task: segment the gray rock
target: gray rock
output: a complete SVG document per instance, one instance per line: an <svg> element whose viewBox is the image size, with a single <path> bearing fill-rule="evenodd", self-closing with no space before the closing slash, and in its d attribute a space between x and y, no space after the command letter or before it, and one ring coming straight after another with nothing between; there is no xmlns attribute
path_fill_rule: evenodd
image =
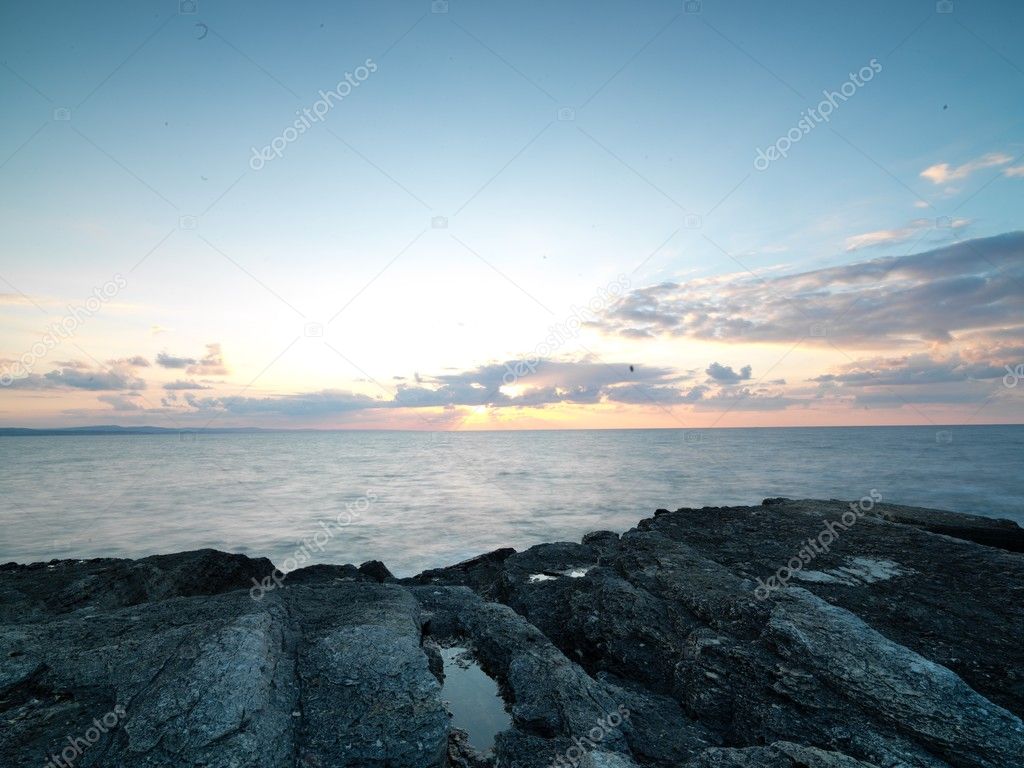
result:
<svg viewBox="0 0 1024 768"><path fill-rule="evenodd" d="M132 560L103 559L0 566L0 766L43 766L54 755L75 766L167 766L328 768L332 766L502 768L681 766L688 768L999 768L1021 765L1024 752L1024 560L1021 530L1010 522L876 503L810 555L805 545L850 508L841 501L768 499L761 506L663 511L620 536L603 530L586 535L581 543L544 544L521 553L505 549L399 581L380 563L311 566L282 576L269 561L207 550ZM447 712L441 694L443 645L463 646L499 685L511 719L488 754L479 754ZM757 589L784 567L791 569L773 589Z"/></svg>
<svg viewBox="0 0 1024 768"><path fill-rule="evenodd" d="M299 737L304 762L311 765L380 767L440 765L447 750L449 719L441 703L439 682L429 668L428 658L421 648L419 607L407 590L392 585L352 584L344 588L306 589L297 595L292 608L303 636L299 648L298 673L302 692Z"/></svg>
<svg viewBox="0 0 1024 768"><path fill-rule="evenodd" d="M799 765L805 768L877 768L873 764L862 762L836 752L831 752L786 742L778 742L766 747L730 748L721 748L709 749L686 764L683 768L794 768Z"/></svg>

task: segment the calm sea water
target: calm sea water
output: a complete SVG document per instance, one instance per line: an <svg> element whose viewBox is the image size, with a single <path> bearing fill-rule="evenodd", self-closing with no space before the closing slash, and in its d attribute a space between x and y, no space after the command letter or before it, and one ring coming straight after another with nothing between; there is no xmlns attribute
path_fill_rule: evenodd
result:
<svg viewBox="0 0 1024 768"><path fill-rule="evenodd" d="M858 428L566 431L482 433L353 432L200 435L190 440L175 436L0 437L0 561L28 562L69 557L138 556L207 547L268 557L280 565L328 521L369 493L375 500L360 503L352 524L333 532L313 561L339 563L381 559L399 576L451 563L503 546L522 548L545 541L574 540L594 529L626 530L659 507L754 504L769 496L857 499L877 488L884 501L941 508L1024 521L1024 426Z"/></svg>

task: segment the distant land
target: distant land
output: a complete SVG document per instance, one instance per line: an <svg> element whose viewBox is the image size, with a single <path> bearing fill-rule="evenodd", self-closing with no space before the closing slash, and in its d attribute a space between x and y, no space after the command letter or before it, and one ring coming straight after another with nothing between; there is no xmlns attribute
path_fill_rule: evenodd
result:
<svg viewBox="0 0 1024 768"><path fill-rule="evenodd" d="M0 436L91 436L115 434L120 435L149 435L186 433L219 434L242 433L266 433L284 431L302 431L300 430L281 430L253 428L168 428L147 426L127 427L112 425L98 425L94 426L37 429L29 428L0 427Z"/></svg>
<svg viewBox="0 0 1024 768"><path fill-rule="evenodd" d="M90 425L91 426L42 428L0 427L0 437L13 436L89 436L122 435L205 434L264 434L297 433L369 432L406 432L421 431L408 429L290 428L231 427L214 428L192 427L171 428L148 426ZM945 430L969 427L973 429L979 428L1024 426L1019 423L998 423L994 424L934 424L930 425L912 424L860 425L820 425L732 427L640 427L584 429L580 428L538 428L513 430L521 432L573 431L617 432L624 431L668 431L690 432L721 431L822 430L849 429L902 429L911 428ZM453 430L477 433L503 430Z"/></svg>

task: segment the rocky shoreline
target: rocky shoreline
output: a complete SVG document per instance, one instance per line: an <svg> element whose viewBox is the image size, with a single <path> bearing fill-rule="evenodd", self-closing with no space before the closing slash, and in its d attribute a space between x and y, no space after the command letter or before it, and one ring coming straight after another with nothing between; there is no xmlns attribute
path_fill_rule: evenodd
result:
<svg viewBox="0 0 1024 768"><path fill-rule="evenodd" d="M546 543L519 553L507 548L408 579L394 579L382 563L304 567L259 590L276 571L268 560L205 550L131 560L103 559L0 565L0 766L414 767L681 766L688 768L894 768L898 766L1004 768L1024 764L1024 530L1012 522L878 503L858 502L768 499L760 506L662 510L624 534L594 531L577 543ZM498 685L509 721L483 755L453 721L443 694L443 648L464 647Z"/></svg>

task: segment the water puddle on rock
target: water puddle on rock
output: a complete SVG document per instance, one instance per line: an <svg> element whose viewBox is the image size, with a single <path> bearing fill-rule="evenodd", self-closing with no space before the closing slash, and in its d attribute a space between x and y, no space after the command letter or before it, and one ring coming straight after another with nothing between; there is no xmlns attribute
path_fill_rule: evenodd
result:
<svg viewBox="0 0 1024 768"><path fill-rule="evenodd" d="M451 725L468 733L468 743L482 754L493 748L495 735L511 726L511 719L499 692L498 684L484 672L465 647L440 648L444 664L444 682L442 686L441 695L453 716Z"/></svg>

